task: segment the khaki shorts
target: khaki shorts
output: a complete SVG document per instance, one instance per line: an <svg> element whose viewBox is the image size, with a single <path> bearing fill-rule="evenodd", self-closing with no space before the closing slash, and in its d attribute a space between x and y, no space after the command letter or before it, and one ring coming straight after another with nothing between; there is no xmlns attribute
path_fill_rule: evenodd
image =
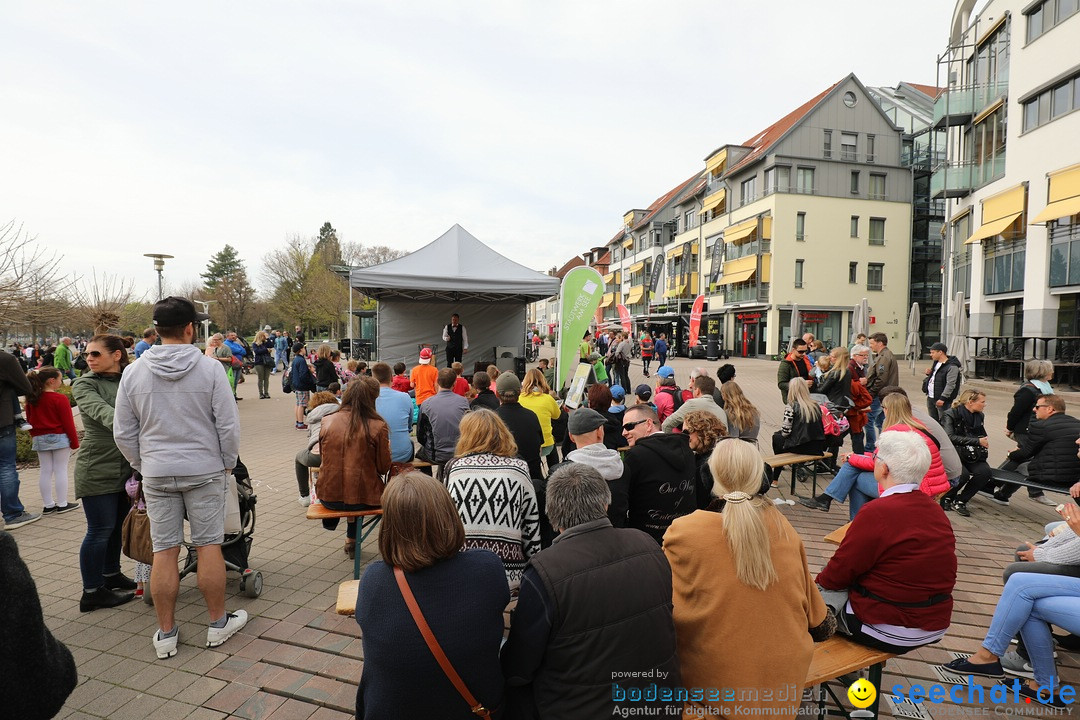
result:
<svg viewBox="0 0 1080 720"><path fill-rule="evenodd" d="M157 552L181 546L184 540L184 521L186 516L190 526L191 543L196 546L220 545L224 539L226 484L224 471L207 475L143 478L143 490L146 500L147 511L150 521L153 550Z"/></svg>

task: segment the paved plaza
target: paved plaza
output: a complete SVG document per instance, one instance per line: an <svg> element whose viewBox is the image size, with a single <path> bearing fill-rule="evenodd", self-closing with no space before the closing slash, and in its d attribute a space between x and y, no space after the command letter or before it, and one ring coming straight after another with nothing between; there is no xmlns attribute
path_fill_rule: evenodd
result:
<svg viewBox="0 0 1080 720"><path fill-rule="evenodd" d="M265 589L257 600L239 594L237 575L230 573L226 606L246 609L252 618L243 631L213 651L204 647L207 617L194 577L183 579L176 614L180 627L179 654L168 660L156 660L150 639L157 622L152 608L137 600L116 609L79 613L78 549L86 528L81 511L47 518L12 532L36 581L49 629L73 651L80 680L59 718L142 718L340 720L352 716L363 660L359 629L353 619L334 614L337 585L352 576L352 562L343 554L344 528L332 533L304 517L293 475L293 457L307 436L293 428L293 397L282 395L277 375L271 378L271 400L258 400L254 377L239 387L243 437L240 456L250 469L258 500L251 566L263 573ZM942 642L888 662L883 686L943 683L933 665L974 651L982 640L1001 589L1001 572L1019 543L1040 538L1043 524L1058 517L1051 508L1031 502L1021 490L1007 509L980 497L971 502L972 518L948 514L956 532L959 569L952 626ZM763 414L762 449L768 454L770 434L778 428L782 412L774 361L747 359L712 362L677 359L670 362L682 387L693 365L707 366L712 373L724 361L737 367L737 381ZM796 505L781 507L804 541L812 572L819 570L835 548L821 538L847 521L847 506L836 502L828 514ZM976 383L988 391L987 428L991 439L990 462L997 465L1012 445L1004 436L1004 421L1015 387L1013 383ZM22 498L28 509L40 510L36 468L21 471ZM1059 651L1058 668L1064 683L1080 684L1080 663L1075 655ZM920 406L919 384L926 361L913 374L905 362L901 366L901 382ZM956 715L955 706L927 705L930 716ZM365 564L378 556L372 537L362 549ZM1071 415L1080 412L1080 395L1066 393ZM635 383L645 381L637 360L630 374ZM124 558L124 572L133 575L134 563ZM888 702L880 703L883 716L893 713Z"/></svg>

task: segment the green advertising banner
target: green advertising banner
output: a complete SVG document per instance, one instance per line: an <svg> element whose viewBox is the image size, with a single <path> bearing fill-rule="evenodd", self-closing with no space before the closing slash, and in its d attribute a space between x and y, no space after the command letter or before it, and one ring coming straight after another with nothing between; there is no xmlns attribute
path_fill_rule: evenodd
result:
<svg viewBox="0 0 1080 720"><path fill-rule="evenodd" d="M557 344L556 386L554 390L560 390L568 378L573 376L577 364L576 358L581 340L588 330L605 292L605 284L599 272L593 268L584 266L572 269L564 276L560 290L559 313L560 327Z"/></svg>

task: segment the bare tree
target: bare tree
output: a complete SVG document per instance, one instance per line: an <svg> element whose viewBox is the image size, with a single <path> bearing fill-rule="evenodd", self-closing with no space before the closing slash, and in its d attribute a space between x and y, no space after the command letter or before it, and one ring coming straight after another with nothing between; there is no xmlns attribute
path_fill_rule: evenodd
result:
<svg viewBox="0 0 1080 720"><path fill-rule="evenodd" d="M118 330L121 328L121 317L129 303L140 301L144 298L134 296L134 281L121 279L104 273L99 277L93 269L89 280L80 291L77 306L78 314L86 324L90 326L95 334Z"/></svg>
<svg viewBox="0 0 1080 720"><path fill-rule="evenodd" d="M408 254L401 250L382 245L366 246L360 243L352 242L346 242L341 245L341 255L344 264L354 267L367 267L388 262Z"/></svg>
<svg viewBox="0 0 1080 720"><path fill-rule="evenodd" d="M71 307L69 300L73 294L76 278L62 271L60 267L61 257L52 252L34 236L29 235L12 220L0 227L0 325L6 328L17 326L28 327L32 335L45 328L62 326L69 319Z"/></svg>

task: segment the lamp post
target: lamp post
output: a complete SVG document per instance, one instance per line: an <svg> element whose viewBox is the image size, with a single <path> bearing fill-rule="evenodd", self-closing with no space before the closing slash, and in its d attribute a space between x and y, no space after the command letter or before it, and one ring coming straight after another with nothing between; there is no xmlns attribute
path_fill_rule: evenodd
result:
<svg viewBox="0 0 1080 720"><path fill-rule="evenodd" d="M166 254L148 253L143 256L151 258L154 260L154 268L158 276L158 301L163 300L163 283L162 278L165 259L172 259L174 256Z"/></svg>
<svg viewBox="0 0 1080 720"><path fill-rule="evenodd" d="M208 318L202 322L204 333L204 348L207 343L208 345L209 335L209 326L210 322ZM203 312L207 314L209 313L209 304L217 301L213 300L207 301L195 300L192 301L203 306Z"/></svg>

